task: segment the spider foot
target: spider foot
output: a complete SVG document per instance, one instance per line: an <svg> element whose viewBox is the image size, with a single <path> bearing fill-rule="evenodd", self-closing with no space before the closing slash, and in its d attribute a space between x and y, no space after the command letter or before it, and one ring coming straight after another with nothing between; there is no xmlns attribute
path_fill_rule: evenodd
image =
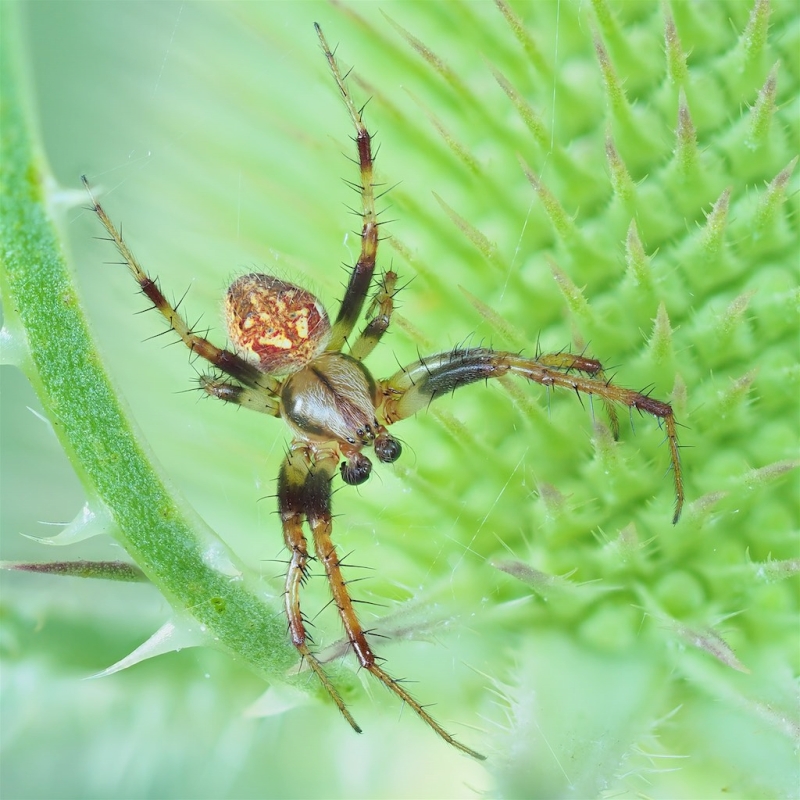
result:
<svg viewBox="0 0 800 800"><path fill-rule="evenodd" d="M362 729L357 723L349 711L341 696L327 674L322 667L317 659L310 651L306 645L296 647L303 658L316 675L322 684L325 690L337 706L340 712L356 733L362 733Z"/></svg>
<svg viewBox="0 0 800 800"><path fill-rule="evenodd" d="M375 663L364 665L367 670L405 703L431 728L446 742L462 752L478 760L485 760L486 756L470 748L458 741L450 734L427 712L426 708L413 698L401 684L401 680L393 678Z"/></svg>

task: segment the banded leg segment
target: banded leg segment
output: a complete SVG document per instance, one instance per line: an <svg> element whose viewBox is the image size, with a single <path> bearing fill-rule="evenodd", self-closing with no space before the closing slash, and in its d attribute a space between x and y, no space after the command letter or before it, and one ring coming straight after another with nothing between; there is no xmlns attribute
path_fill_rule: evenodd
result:
<svg viewBox="0 0 800 800"><path fill-rule="evenodd" d="M611 384L604 376L599 362L565 353L542 355L531 360L512 353L480 348L454 350L421 359L402 369L389 379L381 382L384 399L379 410L379 420L386 426L411 416L439 397L450 394L458 388L483 380L514 374L547 387L562 387L590 396L598 396L606 405L618 404L650 414L663 421L669 449L675 488L676 502L673 523L678 522L684 502L684 492L677 436L677 426L671 406L641 393Z"/></svg>
<svg viewBox="0 0 800 800"><path fill-rule="evenodd" d="M205 391L208 395L232 404L239 405L248 409L276 417L280 417L280 403L279 399L259 388L243 386L223 380L211 375L201 375L198 381L200 388Z"/></svg>
<svg viewBox="0 0 800 800"><path fill-rule="evenodd" d="M341 571L341 562L331 537L332 525L330 484L337 467L338 458L329 457L317 462L306 480L305 507L309 526L312 530L316 557L324 566L332 594L348 638L361 666L373 675L406 704L446 742L476 759L483 760L484 756L459 742L440 725L403 687L400 682L387 674L378 664L356 613Z"/></svg>
<svg viewBox="0 0 800 800"><path fill-rule="evenodd" d="M394 308L394 297L396 293L397 276L394 272L390 271L383 276L378 289L367 311L366 317L368 321L349 351L350 356L360 361L367 357L375 348L388 328Z"/></svg>
<svg viewBox="0 0 800 800"><path fill-rule="evenodd" d="M326 350L337 352L341 350L359 318L373 278L378 242L378 224L375 209L375 200L373 178L373 158L370 135L363 122L361 112L356 106L350 94L335 58L319 26L315 22L315 28L328 63L356 130L356 141L360 174L360 185L356 187L360 191L362 202L361 254L351 274L337 317L333 326L331 338Z"/></svg>
<svg viewBox="0 0 800 800"><path fill-rule="evenodd" d="M90 197L92 208L108 234L143 293L178 335L190 351L203 358L221 371L247 386L275 395L280 387L280 382L260 371L256 367L233 352L226 349L218 348L205 338L195 333L183 317L162 293L156 281L143 270L127 244L102 207L92 194L86 178L82 175L82 181Z"/></svg>
<svg viewBox="0 0 800 800"><path fill-rule="evenodd" d="M574 371L585 373L595 380L607 383L611 382L606 376L601 362L581 355L576 355L566 352L560 352L551 354L537 354L535 361L545 367L551 367L567 373ZM611 400L603 398L603 403L611 428L614 440L619 439L620 427L617 412Z"/></svg>
<svg viewBox="0 0 800 800"><path fill-rule="evenodd" d="M278 481L278 502L285 543L291 555L285 581L285 608L292 642L301 656L315 673L341 713L356 732L361 733L361 729L349 712L343 700L314 655L310 651L300 604L300 590L307 576L309 558L306 539L301 528L305 517L304 502L306 491L306 482L309 476L310 461L307 452L303 449L290 451L280 470Z"/></svg>

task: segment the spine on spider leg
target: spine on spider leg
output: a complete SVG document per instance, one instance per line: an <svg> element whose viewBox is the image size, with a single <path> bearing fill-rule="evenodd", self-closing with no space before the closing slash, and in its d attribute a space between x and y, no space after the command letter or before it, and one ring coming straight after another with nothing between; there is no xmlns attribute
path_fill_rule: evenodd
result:
<svg viewBox="0 0 800 800"><path fill-rule="evenodd" d="M213 375L201 375L198 379L198 387L208 395L234 405L242 406L254 411L276 417L280 416L280 402L270 394L266 394L263 390L224 381Z"/></svg>
<svg viewBox="0 0 800 800"><path fill-rule="evenodd" d="M400 681L387 674L376 662L376 657L367 641L365 632L358 618L341 571L341 563L331 537L332 525L330 497L330 485L332 476L335 472L338 458L332 457L317 461L306 479L304 497L308 522L313 534L315 551L318 559L323 563L333 597L350 643L361 665L408 706L433 730L445 741L463 752L479 760L484 760L485 756L460 743L450 734L401 686Z"/></svg>
<svg viewBox="0 0 800 800"><path fill-rule="evenodd" d="M285 606L292 642L296 647L305 645L306 639L299 601L299 590L306 572L308 557L306 540L302 532L302 478L293 467L291 461L287 461L280 469L278 480L279 511L283 528L285 544L291 555L286 577L285 594Z"/></svg>
<svg viewBox="0 0 800 800"><path fill-rule="evenodd" d="M354 103L335 58L319 26L314 24L325 56L355 128L360 176L359 188L362 200L362 211L361 254L351 274L340 309L334 324L332 337L327 347L329 351L340 351L360 315L373 278L378 244L378 225L375 207L373 176L373 156L371 144L371 136L364 125L361 112Z"/></svg>
<svg viewBox="0 0 800 800"><path fill-rule="evenodd" d="M427 406L435 399L452 393L458 388L507 373L509 368L500 354L485 348L456 349L424 358L403 368L390 378L380 383L384 397L380 411L388 425L411 416Z"/></svg>
<svg viewBox="0 0 800 800"><path fill-rule="evenodd" d="M374 296L367 311L366 317L368 321L364 334L378 339L387 331L394 309L394 298L397 292L397 274L391 270L384 273Z"/></svg>
<svg viewBox="0 0 800 800"><path fill-rule="evenodd" d="M612 404L618 404L650 414L659 420L663 420L670 454L676 500L673 524L678 523L684 502L684 491L677 436L677 427L671 405L657 400L639 392L621 387L605 379L601 370L588 378L553 370L547 362L548 356L541 356L534 362L515 356L509 356L509 367L513 372L545 386L569 388L579 394L599 397L604 403L607 409L612 409ZM611 423L617 420L615 412Z"/></svg>
<svg viewBox="0 0 800 800"><path fill-rule="evenodd" d="M663 421L669 448L675 488L676 502L673 522L678 522L684 501L684 493L675 420L671 405L634 391L620 387L605 378L600 362L566 353L540 354L533 360L512 353L495 351L484 348L454 350L422 359L402 369L389 379L380 383L383 399L379 410L383 423L389 425L414 414L439 397L453 392L462 386L512 373L546 387L570 389L579 395L596 396L611 410L612 430L617 424L613 404L618 404L650 414Z"/></svg>
<svg viewBox="0 0 800 800"><path fill-rule="evenodd" d="M278 506L283 528L285 544L291 555L285 583L285 606L292 642L301 658L306 662L319 679L324 689L337 706L340 712L355 731L361 734L361 729L352 717L339 693L309 648L300 602L300 591L306 577L309 558L306 539L301 528L306 515L305 507L308 503L308 481L313 473L309 474L308 454L303 450L294 450L288 454L280 470L278 480Z"/></svg>
<svg viewBox="0 0 800 800"><path fill-rule="evenodd" d="M360 334L350 350L350 355L357 360L362 360L374 350L389 327L394 308L394 297L396 293L397 276L393 271L389 271L384 274L379 287L366 313L367 322Z"/></svg>
<svg viewBox="0 0 800 800"><path fill-rule="evenodd" d="M675 509L672 522L676 524L680 518L685 498L676 423L673 410L671 405L639 393L631 392L635 399L630 406L654 416L664 422L666 438L670 452L670 457L676 498Z"/></svg>
<svg viewBox="0 0 800 800"><path fill-rule="evenodd" d="M177 310L179 303L174 306L168 301L160 289L156 280L151 278L141 266L119 231L108 216L101 204L93 196L86 177L82 175L81 179L92 203L92 208L122 257L127 267L143 293L176 333L191 352L207 361L228 375L251 387L259 387L271 393L276 393L280 385L278 381L260 371L256 367L229 350L218 348L204 337L197 334Z"/></svg>
<svg viewBox="0 0 800 800"><path fill-rule="evenodd" d="M336 468L336 459L330 458L318 463L306 479L305 490L306 515L313 534L316 556L322 563L329 580L330 588L347 636L362 667L369 669L375 662L375 658L355 613L347 588L347 584L341 573L341 565L337 551L331 537L332 525L331 502L331 481Z"/></svg>
<svg viewBox="0 0 800 800"><path fill-rule="evenodd" d="M596 380L601 381L610 387L611 381L607 377L602 363L595 359L588 358L583 355L577 355L567 352L559 352L550 354L538 353L534 361L542 366L559 370L567 374L573 371L583 373ZM607 398L601 397L609 422L614 440L619 438L620 430L619 419L613 402Z"/></svg>
<svg viewBox="0 0 800 800"><path fill-rule="evenodd" d="M358 118L357 148L359 157L363 220L361 237L362 243L362 250L349 282L336 322L340 321L352 328L360 314L374 274L378 242L378 224L375 210L373 176L373 158L371 144L371 137L361 121L359 113Z"/></svg>

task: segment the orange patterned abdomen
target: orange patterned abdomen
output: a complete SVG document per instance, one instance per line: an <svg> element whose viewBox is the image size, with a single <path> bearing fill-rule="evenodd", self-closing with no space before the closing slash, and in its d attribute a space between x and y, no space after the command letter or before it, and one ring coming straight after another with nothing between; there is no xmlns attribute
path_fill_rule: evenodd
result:
<svg viewBox="0 0 800 800"><path fill-rule="evenodd" d="M294 372L322 352L329 338L331 327L326 311L318 299L308 291L272 276L261 274L248 274L235 280L228 289L225 302L225 311L229 337L239 353L249 357L264 372Z"/></svg>

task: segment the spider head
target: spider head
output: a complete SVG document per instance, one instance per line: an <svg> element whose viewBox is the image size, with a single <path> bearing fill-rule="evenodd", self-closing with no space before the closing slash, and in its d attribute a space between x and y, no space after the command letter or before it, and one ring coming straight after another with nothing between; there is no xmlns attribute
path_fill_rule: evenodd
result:
<svg viewBox="0 0 800 800"><path fill-rule="evenodd" d="M237 350L250 357L261 370L268 373L294 372L322 353L330 337L331 327L326 311L318 299L305 289L266 274L248 274L236 279L229 287L225 302L225 312L229 337Z"/></svg>

